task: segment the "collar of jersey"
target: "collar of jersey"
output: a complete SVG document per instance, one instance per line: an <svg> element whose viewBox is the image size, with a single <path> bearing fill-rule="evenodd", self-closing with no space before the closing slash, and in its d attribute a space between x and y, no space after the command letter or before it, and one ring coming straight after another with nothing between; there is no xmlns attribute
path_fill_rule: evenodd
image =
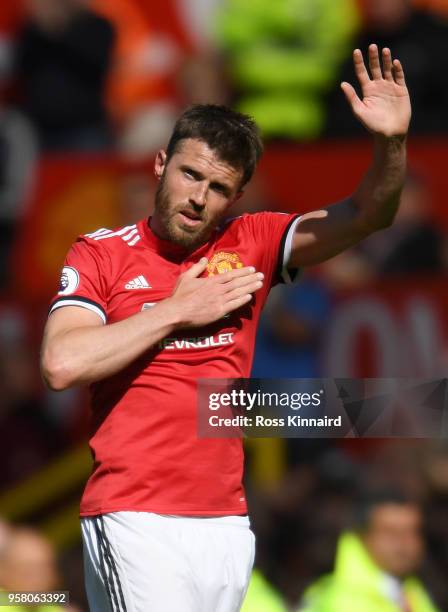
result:
<svg viewBox="0 0 448 612"><path fill-rule="evenodd" d="M196 259L202 256L207 250L211 242L215 240L218 230L214 231L208 242L201 246L193 252L189 252L185 248L170 241L159 238L152 230L150 226L151 216L147 219L145 219L140 222L146 245L152 250L166 258L180 261L192 258Z"/></svg>

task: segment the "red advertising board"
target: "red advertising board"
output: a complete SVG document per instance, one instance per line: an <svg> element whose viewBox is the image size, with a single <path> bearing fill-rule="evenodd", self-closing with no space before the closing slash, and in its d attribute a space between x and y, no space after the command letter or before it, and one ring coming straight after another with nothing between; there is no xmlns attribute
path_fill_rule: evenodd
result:
<svg viewBox="0 0 448 612"><path fill-rule="evenodd" d="M444 278L436 276L432 279L412 277L408 280L384 281L366 290L355 291L339 295L336 305L324 337L324 356L326 375L342 377L371 377L376 378L399 377L445 377L448 365L448 286Z"/></svg>

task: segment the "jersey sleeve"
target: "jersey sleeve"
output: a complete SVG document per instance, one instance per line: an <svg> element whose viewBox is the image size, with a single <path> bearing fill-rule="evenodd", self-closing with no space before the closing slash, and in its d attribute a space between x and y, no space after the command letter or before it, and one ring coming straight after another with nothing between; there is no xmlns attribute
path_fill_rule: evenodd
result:
<svg viewBox="0 0 448 612"><path fill-rule="evenodd" d="M301 216L297 214L292 214L272 212L262 212L245 216L246 224L254 239L256 247L260 252L260 256L263 262L263 268L269 272L271 286L281 283L292 284L299 275L299 270L289 267L289 260L291 255L293 234Z"/></svg>
<svg viewBox="0 0 448 612"><path fill-rule="evenodd" d="M87 309L98 315L105 324L107 320L107 271L111 265L106 252L94 242L84 237L80 237L72 246L67 255L61 273L59 290L51 302L49 314L53 313L56 309L67 306L79 306Z"/></svg>

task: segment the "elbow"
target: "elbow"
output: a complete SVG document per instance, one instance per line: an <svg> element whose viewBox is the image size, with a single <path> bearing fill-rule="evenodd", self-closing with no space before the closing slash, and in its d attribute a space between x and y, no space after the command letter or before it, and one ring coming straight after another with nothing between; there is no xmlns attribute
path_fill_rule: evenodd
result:
<svg viewBox="0 0 448 612"><path fill-rule="evenodd" d="M59 358L48 349L42 354L41 361L41 373L46 386L53 391L63 391L74 385L74 377L70 370L61 358Z"/></svg>
<svg viewBox="0 0 448 612"><path fill-rule="evenodd" d="M383 218L378 222L376 227L374 231L378 231L386 229L392 226L393 223L395 218L395 213L393 214Z"/></svg>
<svg viewBox="0 0 448 612"><path fill-rule="evenodd" d="M370 203L367 205L360 202L353 198L352 203L355 211L354 218L360 234L363 238L371 234L389 228L393 223L398 211L399 199L394 195L392 198L382 199L374 204Z"/></svg>
<svg viewBox="0 0 448 612"><path fill-rule="evenodd" d="M386 220L385 228L392 226L395 221L396 217L398 213L398 208L392 212Z"/></svg>
<svg viewBox="0 0 448 612"><path fill-rule="evenodd" d="M377 226L378 224L377 230L382 230L391 227L394 222L396 216L398 211L398 204L397 206L391 207L388 210L384 211L377 221Z"/></svg>

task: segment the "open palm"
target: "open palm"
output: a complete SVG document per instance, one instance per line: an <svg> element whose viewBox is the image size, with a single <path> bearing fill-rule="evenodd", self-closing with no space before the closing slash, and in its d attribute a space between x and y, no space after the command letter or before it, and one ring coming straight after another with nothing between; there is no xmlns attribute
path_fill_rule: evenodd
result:
<svg viewBox="0 0 448 612"><path fill-rule="evenodd" d="M369 45L369 60L370 76L365 65L361 51L357 48L353 54L355 72L362 91L362 99L359 98L353 86L343 81L341 86L352 109L354 114L371 133L381 135L386 137L403 136L407 133L411 115L411 107L409 93L406 86L403 69L400 61L396 59L392 61L391 52L387 47L382 50L382 69L377 45Z"/></svg>

